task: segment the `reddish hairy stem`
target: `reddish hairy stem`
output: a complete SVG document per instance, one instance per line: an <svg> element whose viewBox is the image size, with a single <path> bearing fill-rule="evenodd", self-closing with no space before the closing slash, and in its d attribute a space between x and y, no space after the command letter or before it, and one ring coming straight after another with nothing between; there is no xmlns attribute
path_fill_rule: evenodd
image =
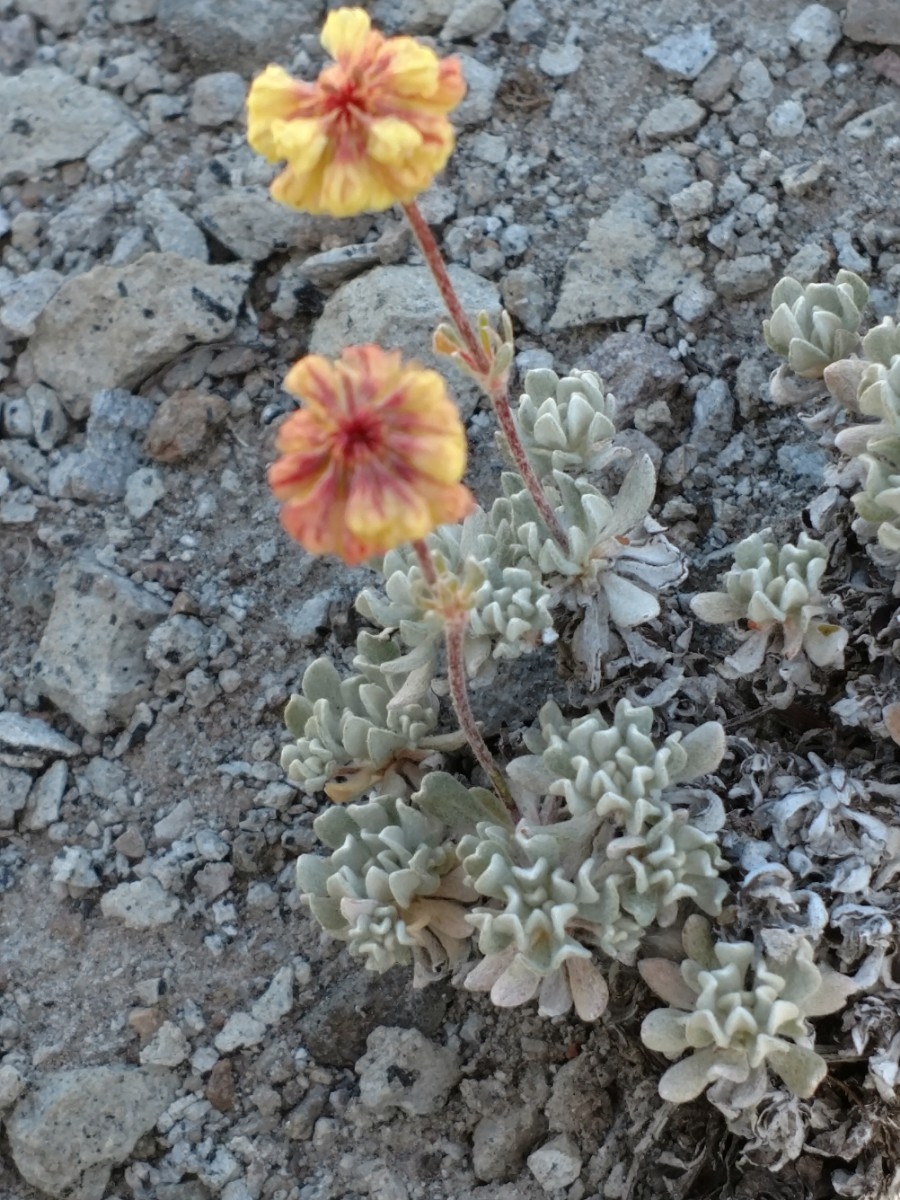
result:
<svg viewBox="0 0 900 1200"><path fill-rule="evenodd" d="M460 301L449 275L439 246L414 200L402 206L414 233L452 321L465 344L469 354L481 373L479 383L490 399L502 432L510 449L515 466L534 502L540 516L554 539L564 552L568 552L568 537L551 507L519 436L511 411L506 382L490 378L491 363Z"/></svg>
<svg viewBox="0 0 900 1200"><path fill-rule="evenodd" d="M449 275L441 252L436 240L414 200L402 206L449 314L475 363L486 375L490 367L487 356L473 329L470 319L463 308Z"/></svg>
<svg viewBox="0 0 900 1200"><path fill-rule="evenodd" d="M411 542L424 578L429 588L433 590L437 582L437 575L433 560L426 543L421 539Z"/></svg>
<svg viewBox="0 0 900 1200"><path fill-rule="evenodd" d="M462 731L465 735L476 758L490 780L495 790L514 817L518 817L518 811L505 779L482 736L470 707L463 654L466 620L462 613L458 618L448 620L445 627L448 674L451 699Z"/></svg>

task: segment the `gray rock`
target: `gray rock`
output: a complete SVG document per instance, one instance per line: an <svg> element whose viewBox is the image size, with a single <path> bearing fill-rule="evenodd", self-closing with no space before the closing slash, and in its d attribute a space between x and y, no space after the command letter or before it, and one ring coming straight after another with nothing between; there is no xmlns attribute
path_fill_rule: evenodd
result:
<svg viewBox="0 0 900 1200"><path fill-rule="evenodd" d="M89 9L91 0L15 0L19 12L31 15L55 34L69 34L78 31L83 23Z"/></svg>
<svg viewBox="0 0 900 1200"><path fill-rule="evenodd" d="M183 676L194 667L207 655L209 647L209 636L205 625L198 618L183 614L174 614L155 627L148 640L146 655L148 662L171 677L176 678Z"/></svg>
<svg viewBox="0 0 900 1200"><path fill-rule="evenodd" d="M550 44L540 51L538 65L542 72L552 78L563 78L573 74L578 71L584 61L584 51L578 46L570 41L563 44Z"/></svg>
<svg viewBox="0 0 900 1200"><path fill-rule="evenodd" d="M186 1061L190 1054L190 1045L184 1033L171 1021L165 1021L156 1032L148 1043L140 1052L140 1062L142 1066L174 1068Z"/></svg>
<svg viewBox="0 0 900 1200"><path fill-rule="evenodd" d="M39 492L46 492L48 483L47 463L42 453L35 447L18 438L12 439L0 440L0 467L4 467L13 479Z"/></svg>
<svg viewBox="0 0 900 1200"><path fill-rule="evenodd" d="M214 1040L215 1048L224 1054L232 1052L237 1049L258 1045L265 1035L266 1027L262 1021L244 1012L239 1012L231 1015Z"/></svg>
<svg viewBox="0 0 900 1200"><path fill-rule="evenodd" d="M453 10L455 0L375 0L367 6L377 27L387 33L415 34L434 33L440 29Z"/></svg>
<svg viewBox="0 0 900 1200"><path fill-rule="evenodd" d="M697 101L705 105L714 105L724 97L733 83L738 69L737 65L731 57L723 55L714 59L695 81L692 87L692 94Z"/></svg>
<svg viewBox="0 0 900 1200"><path fill-rule="evenodd" d="M100 905L102 914L107 918L121 920L127 928L141 931L157 929L171 923L179 911L180 901L165 891L157 879L151 875L137 881L122 883L101 897Z"/></svg>
<svg viewBox="0 0 900 1200"><path fill-rule="evenodd" d="M900 21L898 17L896 0L848 0L843 26L844 35L855 41L872 43L882 45L900 45Z"/></svg>
<svg viewBox="0 0 900 1200"><path fill-rule="evenodd" d="M302 279L317 288L330 290L365 271L380 264L378 249L371 243L360 243L333 248L311 256L293 268L285 268L280 283L291 270L294 276L290 286L297 287Z"/></svg>
<svg viewBox="0 0 900 1200"><path fill-rule="evenodd" d="M155 411L151 402L124 389L105 389L93 396L87 425L84 449L66 459L61 495L95 503L105 503L125 496L129 477L137 468L142 455L141 443Z"/></svg>
<svg viewBox="0 0 900 1200"><path fill-rule="evenodd" d="M32 777L27 772L0 765L0 829L7 831L14 827L17 814L25 808L27 797L32 784Z"/></svg>
<svg viewBox="0 0 900 1200"><path fill-rule="evenodd" d="M318 250L324 235L338 229L337 222L292 210L273 201L263 188L236 187L202 201L195 210L198 223L204 230L241 259L253 262L263 261L275 252L293 249L309 251Z"/></svg>
<svg viewBox="0 0 900 1200"><path fill-rule="evenodd" d="M710 24L696 26L685 32L671 34L660 42L643 50L643 54L669 74L680 79L695 80L715 56L717 49L716 42L712 36Z"/></svg>
<svg viewBox="0 0 900 1200"><path fill-rule="evenodd" d="M68 778L68 766L64 761L58 760L42 775L35 781L29 793L21 823L22 830L39 831L47 828L59 819L60 808Z"/></svg>
<svg viewBox="0 0 900 1200"><path fill-rule="evenodd" d="M507 31L511 40L519 43L529 41L532 35L545 28L546 18L534 0L514 0L508 9L506 19Z"/></svg>
<svg viewBox="0 0 900 1200"><path fill-rule="evenodd" d="M485 65L470 55L458 54L467 88L467 93L460 105L452 113L453 124L463 127L482 123L490 117L493 107L494 101L502 76L502 70Z"/></svg>
<svg viewBox="0 0 900 1200"><path fill-rule="evenodd" d="M828 167L828 162L824 157L811 164L797 164L787 168L778 178L787 196L798 197L804 195L818 184Z"/></svg>
<svg viewBox="0 0 900 1200"><path fill-rule="evenodd" d="M178 1080L168 1072L113 1066L99 1066L54 1072L40 1080L6 1117L6 1130L13 1162L27 1182L52 1196L61 1196L75 1185L89 1183L95 1188L102 1181L98 1196L103 1193L111 1167L125 1161L140 1137L151 1129L175 1096Z"/></svg>
<svg viewBox="0 0 900 1200"><path fill-rule="evenodd" d="M41 384L33 384L26 390L26 398L31 412L35 440L41 450L48 451L66 439L68 431L68 419L54 391Z"/></svg>
<svg viewBox="0 0 900 1200"><path fill-rule="evenodd" d="M681 360L673 359L663 347L646 333L612 333L597 349L586 357L585 366L601 375L606 385L616 397L618 414L626 415L657 400L668 402L673 399L687 376Z"/></svg>
<svg viewBox="0 0 900 1200"><path fill-rule="evenodd" d="M153 468L144 467L138 469L127 477L124 495L124 504L130 516L138 521L146 517L156 504L166 493L166 485L160 473Z"/></svg>
<svg viewBox="0 0 900 1200"><path fill-rule="evenodd" d="M64 564L57 581L53 608L32 665L35 688L92 734L98 734L127 723L138 703L149 695L153 675L144 658L149 631L167 616L168 606L127 579L84 559Z"/></svg>
<svg viewBox="0 0 900 1200"><path fill-rule="evenodd" d="M350 1067L365 1052L367 1036L382 1023L417 1028L428 1038L437 1035L445 1016L450 997L447 985L438 983L416 992L408 987L408 971L397 967L380 975L353 966L325 991L322 1000L302 1012L297 1021L297 1028L303 1044L316 1061L329 1066Z"/></svg>
<svg viewBox="0 0 900 1200"><path fill-rule="evenodd" d="M640 188L653 199L659 202L668 202L671 196L680 192L695 182L696 177L691 161L671 150L663 150L645 157L641 163L644 175L639 184Z"/></svg>
<svg viewBox="0 0 900 1200"><path fill-rule="evenodd" d="M453 4L450 14L441 32L441 37L448 41L472 39L484 34L494 26L499 25L505 12L502 0L460 0Z"/></svg>
<svg viewBox="0 0 900 1200"><path fill-rule="evenodd" d="M738 81L736 90L741 99L747 101L768 99L774 88L774 84L764 63L758 58L752 58L742 65L738 73Z"/></svg>
<svg viewBox="0 0 900 1200"><path fill-rule="evenodd" d="M692 98L685 96L677 96L650 110L638 126L638 138L645 143L653 143L687 136L697 130L706 118L705 109Z"/></svg>
<svg viewBox="0 0 900 1200"><path fill-rule="evenodd" d="M87 164L91 171L99 175L111 169L123 159L144 140L144 136L140 127L130 122L121 122L106 135L87 155Z"/></svg>
<svg viewBox="0 0 900 1200"><path fill-rule="evenodd" d="M345 284L327 301L310 339L310 352L337 358L344 346L372 342L387 349L398 348L407 356L447 373L452 393L467 414L473 410L480 396L479 389L429 349L434 328L446 315L435 285L426 267L404 266L381 266ZM500 309L500 298L496 286L463 267L452 265L448 271L464 308L473 319L483 309L496 322Z"/></svg>
<svg viewBox="0 0 900 1200"><path fill-rule="evenodd" d="M33 335L38 318L45 307L64 283L64 275L45 267L21 275L5 292L3 305L0 309L0 324L15 338L27 338Z"/></svg>
<svg viewBox="0 0 900 1200"><path fill-rule="evenodd" d="M547 1119L535 1107L520 1105L508 1105L500 1114L483 1116L478 1122L473 1133L472 1165L474 1173L479 1180L490 1182L514 1179L519 1173L526 1155L547 1130Z"/></svg>
<svg viewBox="0 0 900 1200"><path fill-rule="evenodd" d="M82 84L56 66L42 65L10 77L0 77L0 185L38 177L45 170L60 163L83 158L114 129L120 126L133 127L128 110L109 93Z"/></svg>
<svg viewBox="0 0 900 1200"><path fill-rule="evenodd" d="M789 28L789 41L797 50L803 60L827 60L841 39L841 26L838 14L823 4L813 3L805 7L792 22Z"/></svg>
<svg viewBox="0 0 900 1200"><path fill-rule="evenodd" d="M865 275L870 274L872 267L871 260L854 246L851 234L847 231L838 229L832 233L832 241L838 253L838 266Z"/></svg>
<svg viewBox="0 0 900 1200"><path fill-rule="evenodd" d="M254 72L263 68L268 61L290 57L288 47L303 34L318 34L325 5L317 2L296 3L292 0L159 0L157 23L161 30L176 37L190 58L197 64L240 72Z"/></svg>
<svg viewBox="0 0 900 1200"><path fill-rule="evenodd" d="M275 1025L289 1013L293 1006L293 994L294 972L289 964L278 969L266 990L251 1006L251 1016L264 1024L267 1028Z"/></svg>
<svg viewBox="0 0 900 1200"><path fill-rule="evenodd" d="M853 141L865 141L882 132L894 132L900 123L900 102L892 100L867 111L847 123L841 130L842 135Z"/></svg>
<svg viewBox="0 0 900 1200"><path fill-rule="evenodd" d="M802 104L792 99L787 99L775 107L768 116L766 122L767 127L772 136L780 138L796 138L802 131L806 122L805 112Z"/></svg>
<svg viewBox="0 0 900 1200"><path fill-rule="evenodd" d="M714 281L716 292L727 299L738 299L756 294L769 286L773 278L773 266L771 258L766 254L743 255L732 260L723 260L718 263L714 272Z"/></svg>
<svg viewBox="0 0 900 1200"><path fill-rule="evenodd" d="M682 223L710 213L713 209L715 197L713 184L707 180L701 180L690 185L669 198L673 214L678 222Z"/></svg>
<svg viewBox="0 0 900 1200"><path fill-rule="evenodd" d="M558 305L550 321L550 329L566 329L601 321L610 321L646 313L668 302L685 283L686 272L676 248L660 238L658 210L651 201L639 193L629 191L622 194L602 216L589 221L587 238L568 260Z"/></svg>
<svg viewBox="0 0 900 1200"><path fill-rule="evenodd" d="M412 1116L429 1115L443 1110L449 1094L461 1077L458 1055L450 1048L438 1046L413 1029L380 1026L372 1031L367 1040L367 1051L354 1066L359 1078L360 1100L366 1107L381 1111L390 1108L398 1108Z"/></svg>
<svg viewBox="0 0 900 1200"><path fill-rule="evenodd" d="M5 1111L16 1101L25 1089L25 1081L20 1072L12 1064L5 1064L0 1067L0 1112Z"/></svg>
<svg viewBox="0 0 900 1200"><path fill-rule="evenodd" d="M251 272L241 265L211 266L172 254L147 254L136 262L122 267L100 266L65 283L42 311L30 347L39 379L55 389L64 403L67 399L82 401L102 388L131 387L195 343L221 341L233 331Z"/></svg>
<svg viewBox="0 0 900 1200"><path fill-rule="evenodd" d="M27 66L38 50L36 23L30 15L22 13L10 20L0 20L0 73L13 74Z"/></svg>
<svg viewBox="0 0 900 1200"><path fill-rule="evenodd" d="M55 256L60 257L68 250L85 249L96 252L101 250L108 241L111 230L111 217L116 205L116 193L110 184L102 184L98 186L82 189L75 198L49 221L46 235Z"/></svg>
<svg viewBox="0 0 900 1200"><path fill-rule="evenodd" d="M547 308L548 296L546 284L539 274L531 267L521 267L506 272L501 283L504 306L508 312L530 332L537 333L542 331Z"/></svg>
<svg viewBox="0 0 900 1200"><path fill-rule="evenodd" d="M61 885L60 894L77 899L82 897L88 892L102 886L94 868L90 852L85 848L80 846L64 847L54 858L51 870L51 878L54 883Z"/></svg>
<svg viewBox="0 0 900 1200"><path fill-rule="evenodd" d="M112 0L109 10L109 19L114 24L125 24L136 23L153 19L156 16L159 0Z"/></svg>
<svg viewBox="0 0 900 1200"><path fill-rule="evenodd" d="M156 845L167 845L184 836L190 828L194 818L194 808L192 802L186 798L178 802L171 811L159 820L155 822L153 827L154 841Z"/></svg>
<svg viewBox="0 0 900 1200"><path fill-rule="evenodd" d="M71 757L80 754L80 747L69 739L55 730L41 718L9 712L0 713L0 746L17 750L35 752L44 755Z"/></svg>
<svg viewBox="0 0 900 1200"><path fill-rule="evenodd" d="M582 1157L577 1145L572 1138L561 1134L530 1154L527 1161L531 1173L543 1189L548 1192L567 1187L577 1179L582 1170Z"/></svg>
<svg viewBox="0 0 900 1200"><path fill-rule="evenodd" d="M716 300L716 293L703 285L699 280L690 280L676 296L673 301L673 310L685 323L692 324L701 320L710 312Z"/></svg>
<svg viewBox="0 0 900 1200"><path fill-rule="evenodd" d="M189 115L190 120L198 126L208 128L218 128L236 119L242 111L248 89L243 77L235 72L217 72L199 77L194 84Z"/></svg>
<svg viewBox="0 0 900 1200"><path fill-rule="evenodd" d="M149 227L156 245L161 252L171 252L186 258L208 262L208 247L202 232L190 218L180 210L167 193L162 188L154 188L146 193L139 206L139 216Z"/></svg>
<svg viewBox="0 0 900 1200"><path fill-rule="evenodd" d="M734 400L728 387L724 380L718 379L699 389L694 401L692 426L690 438L691 443L701 449L708 450L723 443L731 433L733 427L735 407Z"/></svg>

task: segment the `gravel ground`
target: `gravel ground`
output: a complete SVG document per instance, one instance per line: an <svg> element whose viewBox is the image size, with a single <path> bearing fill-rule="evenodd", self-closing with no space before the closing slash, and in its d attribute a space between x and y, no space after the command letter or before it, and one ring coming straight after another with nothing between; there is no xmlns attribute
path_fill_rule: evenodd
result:
<svg viewBox="0 0 900 1200"><path fill-rule="evenodd" d="M778 1173L705 1102L662 1110L655 1088L664 1064L636 1036L651 997L631 969L613 971L611 1009L596 1026L505 1011L441 983L414 995L400 970L375 978L359 970L302 911L292 878L295 856L313 848L316 804L285 782L278 760L283 706L307 664L322 652L348 665L360 623L351 601L371 573L308 558L281 535L263 479L275 421L292 406L278 382L301 354L371 339L421 354L440 309L397 214L336 221L280 211L265 195L271 172L244 144L242 104L251 75L274 60L309 78L320 66L321 4L300 0L0 0L0 1113L0 1194L10 1199L145 1200L531 1199L892 1196L898 1110L848 1067L806 1121L808 1149ZM374 0L369 9L383 29L423 34L462 58L470 92L458 114L459 150L422 202L471 309L507 307L517 322L519 367L596 368L619 397L624 444L650 452L661 474L655 513L691 564L684 595L713 586L735 541L765 525L793 539L835 456L812 429L769 401L761 321L780 275L828 279L842 266L867 278L873 319L896 313L900 279L900 31L895 0L806 7L798 0L660 0L652 5L610 0ZM719 629L676 651L681 667L712 682L660 708L660 721L722 719L734 741L722 772L723 797L754 752L776 763L795 750L893 779L891 743L873 737L869 709L896 692L896 661L877 640L890 631L889 586L847 535L847 503L833 509L838 584L853 637L847 672L785 708L770 710L771 687L727 684L706 664L734 647ZM561 702L586 699L584 681L553 682L553 660L526 659L477 701L489 735L533 717L551 685ZM497 474L490 424L474 393L458 388L473 443L471 486L489 500ZM667 667L624 668L590 703L651 692ZM663 649L684 630L690 613L680 596L652 636Z"/></svg>

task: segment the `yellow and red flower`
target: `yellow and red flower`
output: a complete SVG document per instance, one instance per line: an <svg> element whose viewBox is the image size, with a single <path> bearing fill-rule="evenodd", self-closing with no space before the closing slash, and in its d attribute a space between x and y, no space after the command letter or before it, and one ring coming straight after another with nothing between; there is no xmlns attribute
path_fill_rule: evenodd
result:
<svg viewBox="0 0 900 1200"><path fill-rule="evenodd" d="M295 209L341 217L368 211L382 211L396 202L407 203L428 187L454 150L454 132L446 115L460 102L466 90L457 58L440 60L432 50L407 37L387 38L371 28L370 16L361 8L340 8L329 13L320 40L335 62L324 68L314 84L296 80L280 67L270 65L253 81L248 98L248 139L252 147L270 161L288 164L270 187L273 198Z"/></svg>
<svg viewBox="0 0 900 1200"><path fill-rule="evenodd" d="M399 351L387 352L374 345L346 348L337 362L312 354L296 363L286 377L284 388L303 401L304 407L287 418L278 431L276 446L281 455L269 470L269 484L281 504L281 522L288 533L312 554L335 554L352 566L403 543L420 539L438 525L459 521L475 506L473 496L460 481L466 465L467 448L464 428L441 375L414 362L402 362Z"/></svg>

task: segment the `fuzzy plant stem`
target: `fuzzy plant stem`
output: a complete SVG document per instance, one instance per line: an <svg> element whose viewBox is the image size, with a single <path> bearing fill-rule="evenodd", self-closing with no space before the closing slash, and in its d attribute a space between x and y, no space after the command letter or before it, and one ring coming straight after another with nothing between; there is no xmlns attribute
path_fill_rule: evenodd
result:
<svg viewBox="0 0 900 1200"><path fill-rule="evenodd" d="M519 815L505 778L485 742L472 712L469 700L464 657L464 643L467 620L466 611L458 611L445 614L445 634L449 688L451 700L461 728L477 760L487 775L498 794L513 815ZM439 581L432 557L425 542L421 539L413 542L413 548L427 584L432 590Z"/></svg>
<svg viewBox="0 0 900 1200"><path fill-rule="evenodd" d="M539 514L551 535L564 552L568 552L568 538L549 502L519 436L511 410L506 380L491 379L490 373L491 363L458 297L437 242L415 201L410 201L403 208L450 317L481 376L479 382L491 401L501 430L512 455L515 467L533 500Z"/></svg>

